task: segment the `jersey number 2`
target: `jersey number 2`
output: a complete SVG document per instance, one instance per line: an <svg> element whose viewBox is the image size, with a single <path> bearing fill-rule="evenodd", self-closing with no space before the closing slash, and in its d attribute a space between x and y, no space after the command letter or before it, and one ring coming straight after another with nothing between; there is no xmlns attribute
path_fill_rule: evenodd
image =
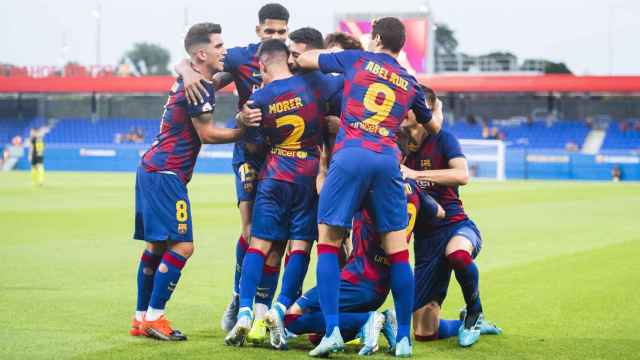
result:
<svg viewBox="0 0 640 360"><path fill-rule="evenodd" d="M287 115L276 119L276 127L280 128L284 126L289 125L293 126L293 130L287 137L279 146L280 147L287 150L299 150L301 147L301 142L300 140L305 130L305 124L304 120L301 116L295 115Z"/></svg>

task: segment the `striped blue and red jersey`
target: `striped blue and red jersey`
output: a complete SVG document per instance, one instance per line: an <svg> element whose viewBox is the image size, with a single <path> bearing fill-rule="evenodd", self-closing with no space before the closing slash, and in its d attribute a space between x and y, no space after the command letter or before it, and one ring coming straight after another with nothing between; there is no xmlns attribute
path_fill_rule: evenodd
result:
<svg viewBox="0 0 640 360"><path fill-rule="evenodd" d="M178 78L170 90L168 99L165 105L159 132L151 146L142 156L141 165L147 172L155 172L162 171L175 173L185 185L190 181L201 146L201 141L195 129L191 118L207 112L213 112L215 108L215 91L211 84L204 83L209 93L202 104L194 105L189 104L185 96L184 87L182 79Z"/></svg>
<svg viewBox="0 0 640 360"><path fill-rule="evenodd" d="M231 74L237 90L239 98L238 105L238 109L241 109L254 91L262 86L262 79L256 54L260 44L250 44L245 47L236 47L228 49L224 62L224 71Z"/></svg>
<svg viewBox="0 0 640 360"><path fill-rule="evenodd" d="M420 171L425 170L433 170L448 169L450 160L456 158L465 157L461 149L460 143L454 135L443 129L436 135L428 135L420 145L416 151L409 154L406 159L405 164L409 168ZM440 185L428 182L421 181L417 184L430 195L444 208L446 215L444 219L438 219L434 218L427 221L420 220L415 228L416 235L429 232L444 226L462 221L468 218L464 210L462 202L459 196L458 186L450 186Z"/></svg>
<svg viewBox="0 0 640 360"><path fill-rule="evenodd" d="M254 91L262 87L262 79L256 54L260 44L256 43L241 47L235 47L227 50L224 62L224 67L223 71L231 74L239 97L238 104L238 109L241 109ZM250 132L246 134L238 141L234 145L232 164L236 165L247 162L257 164L261 164L265 158L265 153L261 139L252 137ZM247 143L255 144L252 150L247 148Z"/></svg>
<svg viewBox="0 0 640 360"><path fill-rule="evenodd" d="M400 159L400 152L396 143L396 134L408 111L413 109L418 122L425 123L429 121L432 115L425 102L425 96L416 79L405 70L393 56L383 53L377 53L355 50L348 50L339 52L320 54L319 59L320 70L326 73L344 73L344 84L341 108L341 127L337 135L334 150L336 152L345 147L359 147L380 153L391 154Z"/></svg>
<svg viewBox="0 0 640 360"><path fill-rule="evenodd" d="M340 90L341 82L335 80L334 76L326 75L315 71L271 82L255 92L251 97L255 107L260 108L262 112L262 121L258 130L269 146L267 157L260 174L260 179L272 179L315 186L315 179L318 174L320 146L322 142L322 135L323 123L328 101Z"/></svg>
<svg viewBox="0 0 640 360"><path fill-rule="evenodd" d="M368 286L384 296L388 293L390 284L390 264L382 247L380 235L376 230L371 213L365 207L355 214L353 221L352 239L353 249L347 263L341 272L341 279L354 284ZM420 190L415 181L406 179L404 184L405 194L407 198L407 214L408 218L407 235L407 242L410 241L415 223L418 216L426 218L436 217L437 205L433 199Z"/></svg>

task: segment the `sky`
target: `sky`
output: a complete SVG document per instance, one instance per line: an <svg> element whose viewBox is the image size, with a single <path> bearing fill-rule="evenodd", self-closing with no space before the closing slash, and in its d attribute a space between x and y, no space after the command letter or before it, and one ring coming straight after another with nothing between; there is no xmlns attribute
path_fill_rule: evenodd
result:
<svg viewBox="0 0 640 360"><path fill-rule="evenodd" d="M432 0L428 1L414 0L329 0L305 1L281 1L291 12L290 28L294 29L304 26L313 26L326 33L334 30L336 13L363 12L413 12L427 4L437 22L447 23L455 32L460 45L459 50L475 56L492 51L511 51L521 60L525 58L542 58L565 62L574 73L581 75L617 75L640 74L640 0L537 0L533 1L511 0ZM257 40L254 30L257 20L257 10L268 1L247 0L171 1L135 0L3 0L0 16L0 62L31 66L38 65L61 65L68 61L76 61L85 64L96 64L96 18L92 13L100 2L101 39L100 64L115 64L135 42L147 41L159 44L171 51L172 64L185 56L182 41L188 24L206 21L221 23L226 47L244 45Z"/></svg>

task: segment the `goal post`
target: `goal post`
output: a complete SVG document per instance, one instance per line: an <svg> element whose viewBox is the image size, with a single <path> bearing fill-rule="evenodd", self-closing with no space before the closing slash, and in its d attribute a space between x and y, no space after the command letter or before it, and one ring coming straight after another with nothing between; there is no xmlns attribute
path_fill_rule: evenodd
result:
<svg viewBox="0 0 640 360"><path fill-rule="evenodd" d="M506 161L506 146L504 142L499 140L460 139L462 150L467 159L472 176L483 178L493 178L499 180L506 180L506 175L505 163Z"/></svg>

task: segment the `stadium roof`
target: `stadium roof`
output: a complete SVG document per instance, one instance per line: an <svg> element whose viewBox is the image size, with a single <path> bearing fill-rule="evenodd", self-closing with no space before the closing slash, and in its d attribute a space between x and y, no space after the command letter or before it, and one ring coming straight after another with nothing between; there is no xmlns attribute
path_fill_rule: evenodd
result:
<svg viewBox="0 0 640 360"><path fill-rule="evenodd" d="M468 92L472 93L483 92L503 93L514 92L557 92L640 93L640 76L582 76L560 75L518 76L505 76L493 75L489 76L447 75L422 75L417 77L420 82L429 86L439 92ZM90 77L51 77L37 78L25 77L0 77L0 93L88 93L92 92L107 93L162 93L168 91L175 78L168 76L124 77L107 76L94 78ZM229 92L233 91L233 87L227 87L224 91Z"/></svg>

